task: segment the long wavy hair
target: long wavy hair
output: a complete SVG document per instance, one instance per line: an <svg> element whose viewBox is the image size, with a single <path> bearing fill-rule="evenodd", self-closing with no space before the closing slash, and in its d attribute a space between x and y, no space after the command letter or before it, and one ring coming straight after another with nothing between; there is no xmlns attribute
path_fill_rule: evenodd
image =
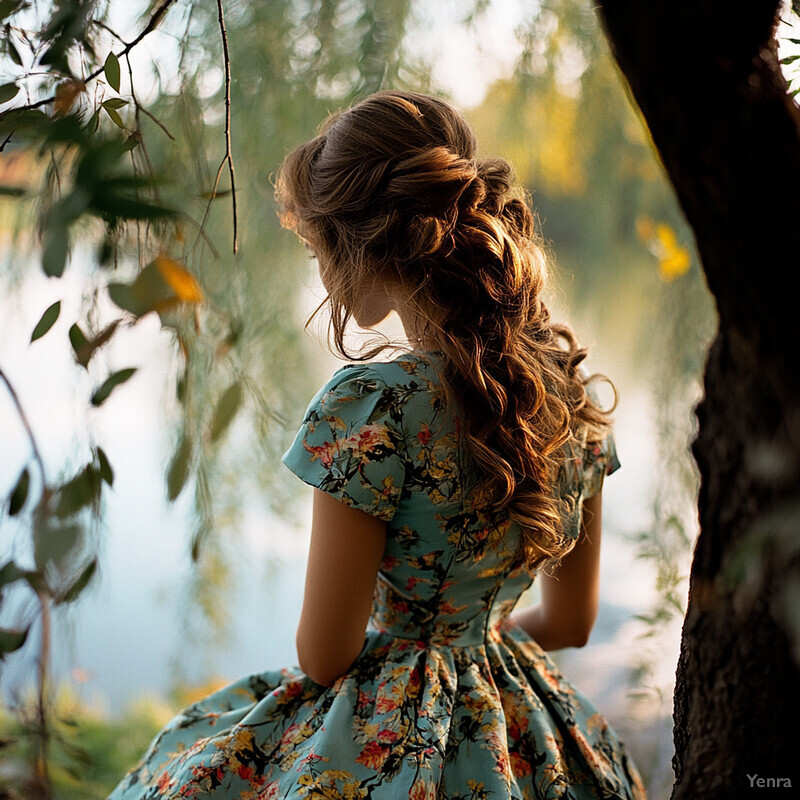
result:
<svg viewBox="0 0 800 800"><path fill-rule="evenodd" d="M501 158L477 160L475 135L462 116L441 99L411 92L382 91L327 119L316 137L290 152L278 173L276 197L283 208L282 223L309 241L318 256L328 294L332 338L339 353L352 360L370 359L391 343L379 344L365 353L349 354L344 333L365 287L386 280L402 286L410 308L420 322L419 338L442 356L441 382L446 399L459 409L461 436L480 477L473 491L496 512L505 512L523 530L517 556L533 570L563 557L575 543L562 530L565 509L554 488L570 446L600 441L611 420L585 391L589 379L577 368L587 354L568 327L553 323L542 298L548 267L530 209L521 190L514 187L510 164Z"/></svg>

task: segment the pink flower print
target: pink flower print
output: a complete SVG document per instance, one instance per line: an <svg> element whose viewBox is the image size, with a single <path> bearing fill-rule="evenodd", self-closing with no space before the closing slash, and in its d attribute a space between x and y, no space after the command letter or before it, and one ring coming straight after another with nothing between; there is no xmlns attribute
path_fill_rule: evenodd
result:
<svg viewBox="0 0 800 800"><path fill-rule="evenodd" d="M326 442L318 446L312 446L304 441L303 446L311 456L311 461L318 460L326 469L330 469L333 463L333 459L337 453L338 449L335 442Z"/></svg>
<svg viewBox="0 0 800 800"><path fill-rule="evenodd" d="M423 423L420 428L417 438L422 446L427 446L431 438L431 433L429 427L426 423Z"/></svg>
<svg viewBox="0 0 800 800"><path fill-rule="evenodd" d="M273 781L264 788L257 796L256 800L278 800L279 783L277 781Z"/></svg>
<svg viewBox="0 0 800 800"><path fill-rule="evenodd" d="M173 787L174 785L174 779L165 771L159 778L156 785L159 791L164 791Z"/></svg>
<svg viewBox="0 0 800 800"><path fill-rule="evenodd" d="M357 453L362 456L362 460L366 460L363 456L373 451L381 444L388 445L390 444L387 431L385 427L374 423L363 426L355 433L350 436L342 442L342 449Z"/></svg>
<svg viewBox="0 0 800 800"><path fill-rule="evenodd" d="M531 765L529 760L516 751L512 751L509 755L512 774L516 777L520 777L530 775L532 771Z"/></svg>
<svg viewBox="0 0 800 800"><path fill-rule="evenodd" d="M389 755L390 749L387 745L383 745L376 741L370 741L365 746L355 761L371 769L377 770L381 768Z"/></svg>
<svg viewBox="0 0 800 800"><path fill-rule="evenodd" d="M393 744L400 739L399 732L388 729L379 732L377 738L379 742L389 745Z"/></svg>
<svg viewBox="0 0 800 800"><path fill-rule="evenodd" d="M583 733L577 725L573 725L568 729L577 744L580 751L593 771L603 773L609 769L609 764L607 759L604 754L592 746Z"/></svg>

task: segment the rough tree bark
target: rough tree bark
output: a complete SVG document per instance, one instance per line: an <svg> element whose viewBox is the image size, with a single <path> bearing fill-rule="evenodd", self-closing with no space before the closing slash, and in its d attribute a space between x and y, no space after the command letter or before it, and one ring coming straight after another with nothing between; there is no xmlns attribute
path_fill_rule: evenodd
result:
<svg viewBox="0 0 800 800"><path fill-rule="evenodd" d="M800 786L796 745L800 705L800 386L797 271L800 224L800 115L781 74L773 35L780 7L776 0L751 0L745 3L698 0L600 0L601 14L615 57L646 120L685 215L693 229L708 285L716 299L720 326L705 369L705 397L698 410L699 433L693 448L702 480L699 502L700 532L694 554L675 690L675 743L673 800L734 798L758 788Z"/></svg>

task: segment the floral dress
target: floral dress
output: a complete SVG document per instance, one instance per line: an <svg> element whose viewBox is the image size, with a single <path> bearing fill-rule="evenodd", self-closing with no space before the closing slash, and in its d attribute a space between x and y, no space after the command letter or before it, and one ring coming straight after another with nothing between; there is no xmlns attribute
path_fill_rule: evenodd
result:
<svg viewBox="0 0 800 800"><path fill-rule="evenodd" d="M387 544L375 587L372 614L362 650L351 668L330 687L318 685L296 667L249 675L180 712L157 737L142 760L115 789L112 799L189 798L395 800L507 800L617 798L644 800L645 792L637 769L603 716L560 672L540 646L507 616L535 577L513 559L520 530L507 519L492 519L468 490L470 470L457 445L458 420L446 413L437 385L435 354L406 354L391 362L342 367L312 400L298 435L282 460L302 480L387 522ZM601 446L585 448L565 460L559 490L571 497L564 525L572 537L578 534L581 502L601 489L603 478L619 466L611 437Z"/></svg>

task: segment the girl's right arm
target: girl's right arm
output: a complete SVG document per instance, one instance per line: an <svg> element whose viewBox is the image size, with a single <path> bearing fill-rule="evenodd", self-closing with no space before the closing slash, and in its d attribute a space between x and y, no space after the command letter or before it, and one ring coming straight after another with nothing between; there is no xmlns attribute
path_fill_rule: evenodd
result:
<svg viewBox="0 0 800 800"><path fill-rule="evenodd" d="M596 618L599 604L599 579L602 501L599 493L584 501L581 531L578 542L555 570L552 577L540 572L536 579L540 582L542 600L538 605L516 611L510 616L545 650L556 650L566 647L583 647L587 642Z"/></svg>

